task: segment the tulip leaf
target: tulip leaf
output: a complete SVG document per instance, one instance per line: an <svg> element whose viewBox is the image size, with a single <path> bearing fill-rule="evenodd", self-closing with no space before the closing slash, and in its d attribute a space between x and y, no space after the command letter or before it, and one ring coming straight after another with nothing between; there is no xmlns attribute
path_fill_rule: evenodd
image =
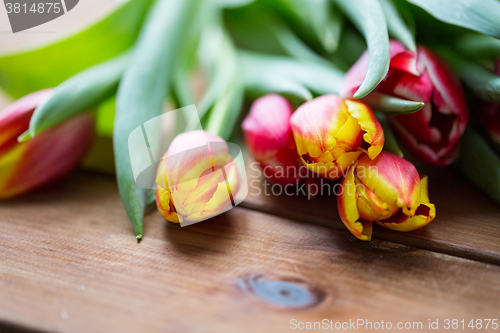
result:
<svg viewBox="0 0 500 333"><path fill-rule="evenodd" d="M412 51L416 51L417 50L415 39L413 34L408 27L399 13L392 0L379 0L385 15L387 22L388 29L390 34L400 41L406 48Z"/></svg>
<svg viewBox="0 0 500 333"><path fill-rule="evenodd" d="M385 16L379 1L367 0L337 0L336 3L363 34L367 42L369 57L368 69L365 77L360 87L354 95L354 98L362 98L369 94L383 79L386 75L389 69L389 40Z"/></svg>
<svg viewBox="0 0 500 333"><path fill-rule="evenodd" d="M227 31L223 26L221 13L217 11L212 14L211 20L204 30L198 51L199 61L204 70L209 75L209 85L207 90L198 106L198 112L206 129L213 134L218 135L228 140L234 128L242 107L244 92L244 88L240 73L240 69L236 49ZM188 130L193 128L188 126Z"/></svg>
<svg viewBox="0 0 500 333"><path fill-rule="evenodd" d="M332 10L330 0L266 0L286 21L301 38L311 43L315 46L319 46L324 50L329 53L333 52L337 49L342 28L342 18Z"/></svg>
<svg viewBox="0 0 500 333"><path fill-rule="evenodd" d="M228 8L234 8L246 6L254 2L256 0L213 0L213 3L221 7Z"/></svg>
<svg viewBox="0 0 500 333"><path fill-rule="evenodd" d="M375 92L373 92L360 100L373 109L380 112L385 113L388 115L407 114L416 112L424 107L425 103L421 102L407 100Z"/></svg>
<svg viewBox="0 0 500 333"><path fill-rule="evenodd" d="M376 117L381 125L383 129L385 141L384 146L384 150L392 153L400 157L405 157L399 145L396 137L392 129L389 124L386 114L376 112Z"/></svg>
<svg viewBox="0 0 500 333"><path fill-rule="evenodd" d="M207 131L220 136L227 140L232 133L241 110L244 96L244 87L241 79L240 70L236 49L227 33L219 22L215 28L216 33L221 37L217 43L217 51L210 64L206 63L207 68L212 74L212 78L209 90L200 104L200 114L204 115L209 111L210 116L206 124Z"/></svg>
<svg viewBox="0 0 500 333"><path fill-rule="evenodd" d="M331 65L321 62L317 62L305 60L298 60L291 58L265 55L247 52L240 52L239 56L244 78L245 84L248 90L259 93L286 93L297 97L303 100L307 100L312 98L310 91L320 94L338 94L343 78L343 73Z"/></svg>
<svg viewBox="0 0 500 333"><path fill-rule="evenodd" d="M30 136L33 137L40 132L64 121L81 112L85 111L111 96L115 93L119 82L128 61L128 54L124 54L101 64L92 67L70 78L54 89L53 93L49 99L41 103L36 109L31 119L29 131Z"/></svg>
<svg viewBox="0 0 500 333"><path fill-rule="evenodd" d="M470 90L478 97L483 100L496 103L500 103L500 76L498 76L479 65L465 58L448 48L439 48L438 51L454 68Z"/></svg>
<svg viewBox="0 0 500 333"><path fill-rule="evenodd" d="M500 40L492 37L480 34L473 33L462 36L457 42L456 45L458 50L463 54L467 56L472 58L481 57L486 57L492 60L496 60L500 58Z"/></svg>
<svg viewBox="0 0 500 333"><path fill-rule="evenodd" d="M500 26L499 22L500 12L500 1L496 0L480 0L482 1L473 0L406 0L411 3L420 7L436 18L446 23L470 29L496 38L500 38Z"/></svg>
<svg viewBox="0 0 500 333"><path fill-rule="evenodd" d="M275 77L271 76L267 77L258 77L249 71L245 76L245 83L247 91L253 96L256 97L270 93L275 93L295 97L301 100L309 100L313 98L313 96L309 89L308 89L299 83L293 81L286 78Z"/></svg>
<svg viewBox="0 0 500 333"><path fill-rule="evenodd" d="M56 87L64 81L85 69L107 60L122 53L131 47L135 41L145 14L152 0L130 0L102 19L88 28L61 41L39 48L25 52L21 52L0 56L0 87L14 97L21 97L29 93L42 89Z"/></svg>
<svg viewBox="0 0 500 333"><path fill-rule="evenodd" d="M488 194L491 198L500 203L500 158L488 144L488 143L480 134L476 129L469 127L465 132L461 140L461 151L458 159L454 165L457 169L481 189Z"/></svg>
<svg viewBox="0 0 500 333"><path fill-rule="evenodd" d="M279 44L286 51L288 55L301 59L316 61L325 61L323 58L315 53L292 32L290 28L285 25L277 23L270 30L275 34Z"/></svg>
<svg viewBox="0 0 500 333"><path fill-rule="evenodd" d="M168 90L169 78L177 44L185 27L185 22L188 14L195 1L191 0L158 0L150 13L132 54L118 89L113 137L114 150L118 188L128 215L134 227L138 239L142 238L142 228L144 212L146 208L148 189L140 188L135 182L129 148L129 136L133 130L161 114L165 96ZM160 139L147 137L150 140Z"/></svg>
<svg viewBox="0 0 500 333"><path fill-rule="evenodd" d="M242 82L238 79L236 79L231 87L221 96L217 99L210 113L210 117L207 124L207 131L220 136L226 140L228 140L232 133L242 108L244 93L244 88Z"/></svg>

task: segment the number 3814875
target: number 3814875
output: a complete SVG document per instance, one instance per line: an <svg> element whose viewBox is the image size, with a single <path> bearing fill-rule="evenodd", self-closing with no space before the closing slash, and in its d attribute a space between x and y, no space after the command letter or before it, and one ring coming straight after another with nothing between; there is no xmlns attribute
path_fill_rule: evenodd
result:
<svg viewBox="0 0 500 333"><path fill-rule="evenodd" d="M7 3L5 4L8 14L13 13L17 14L20 13L26 13L24 14L31 13L39 14L48 13L56 13L56 14L61 12L61 3L34 3L30 6L25 3Z"/></svg>

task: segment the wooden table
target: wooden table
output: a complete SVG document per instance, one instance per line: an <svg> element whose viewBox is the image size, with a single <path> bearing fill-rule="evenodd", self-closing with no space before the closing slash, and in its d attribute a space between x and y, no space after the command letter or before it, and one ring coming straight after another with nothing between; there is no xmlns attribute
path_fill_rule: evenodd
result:
<svg viewBox="0 0 500 333"><path fill-rule="evenodd" d="M428 331L429 319L443 327L445 319L500 319L499 207L451 172L439 171L447 177L443 181L456 180L451 190L439 189L439 181L431 187L431 195L438 208L438 218L423 230L405 234L388 232L376 227L373 242L360 242L341 226L334 208L334 197L322 197L312 201L299 197L261 197L252 192L243 205L216 218L184 228L166 221L154 210L145 220L144 239L137 243L119 197L114 179L81 170L61 182L18 199L0 203L0 330L59 332L286 332L300 323L330 321L340 323L359 320L374 322L422 322L423 331ZM459 187L462 191L452 198L444 194Z"/></svg>

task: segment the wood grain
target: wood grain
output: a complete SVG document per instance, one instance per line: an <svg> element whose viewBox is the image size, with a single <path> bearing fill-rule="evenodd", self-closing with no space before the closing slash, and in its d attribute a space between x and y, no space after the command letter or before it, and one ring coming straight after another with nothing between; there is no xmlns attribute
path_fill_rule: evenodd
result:
<svg viewBox="0 0 500 333"><path fill-rule="evenodd" d="M77 173L61 183L18 199L0 203L0 321L46 331L75 332L290 332L290 319L296 319L300 322L328 320L343 321L362 319L373 321L421 321L426 332L428 320L494 318L500 317L500 267L418 249L385 241L362 242L345 232L238 208L216 218L184 228L167 222L155 211L146 218L144 240L137 244L123 208L113 179L88 173Z"/></svg>
<svg viewBox="0 0 500 333"><path fill-rule="evenodd" d="M436 219L423 229L405 233L392 231L378 226L374 226L374 238L400 243L420 248L493 264L500 265L500 206L450 168L431 167L419 164L418 169L421 173L429 175L429 193L431 202L435 204L437 215ZM247 171L250 181L249 196L241 205L248 208L284 217L312 223L340 230L347 230L339 217L336 205L336 199L334 195L326 195L310 200L302 194L292 196L282 195L273 195L271 184L263 181L251 181L262 179L259 174L258 168L250 166L251 158L247 155L248 164ZM277 187L274 193L280 193Z"/></svg>

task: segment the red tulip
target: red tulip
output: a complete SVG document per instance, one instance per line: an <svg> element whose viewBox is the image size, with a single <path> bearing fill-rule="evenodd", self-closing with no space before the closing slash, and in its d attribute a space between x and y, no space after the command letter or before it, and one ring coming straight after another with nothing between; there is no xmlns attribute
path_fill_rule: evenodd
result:
<svg viewBox="0 0 500 333"><path fill-rule="evenodd" d="M268 94L256 100L252 105L249 113L243 122L242 127L246 144L256 161L259 162L265 176L275 183L284 184L297 184L301 179L298 171L301 166L300 160L298 156L290 124L290 120L293 110L291 105L287 99L278 95L272 94ZM290 171L290 167L295 169Z"/></svg>
<svg viewBox="0 0 500 333"><path fill-rule="evenodd" d="M405 49L399 42L391 41L390 46L390 69L386 77L377 87L376 91L387 95L425 103L424 109L412 114L407 114L390 117L390 123L398 135L413 153L426 162L437 165L448 165L456 159L458 152L458 142L466 127L469 115L465 96L458 79L443 60L428 49L420 45L416 53ZM367 70L369 54L365 53L344 77L343 96L352 96L361 84Z"/></svg>
<svg viewBox="0 0 500 333"><path fill-rule="evenodd" d="M0 198L9 198L29 191L54 181L64 176L77 166L92 143L94 128L94 121L91 115L83 114L75 117L59 125L44 131L28 142L21 143L17 141L18 136L28 130L31 117L38 104L51 94L51 90L43 90L28 95L20 99L0 112Z"/></svg>

